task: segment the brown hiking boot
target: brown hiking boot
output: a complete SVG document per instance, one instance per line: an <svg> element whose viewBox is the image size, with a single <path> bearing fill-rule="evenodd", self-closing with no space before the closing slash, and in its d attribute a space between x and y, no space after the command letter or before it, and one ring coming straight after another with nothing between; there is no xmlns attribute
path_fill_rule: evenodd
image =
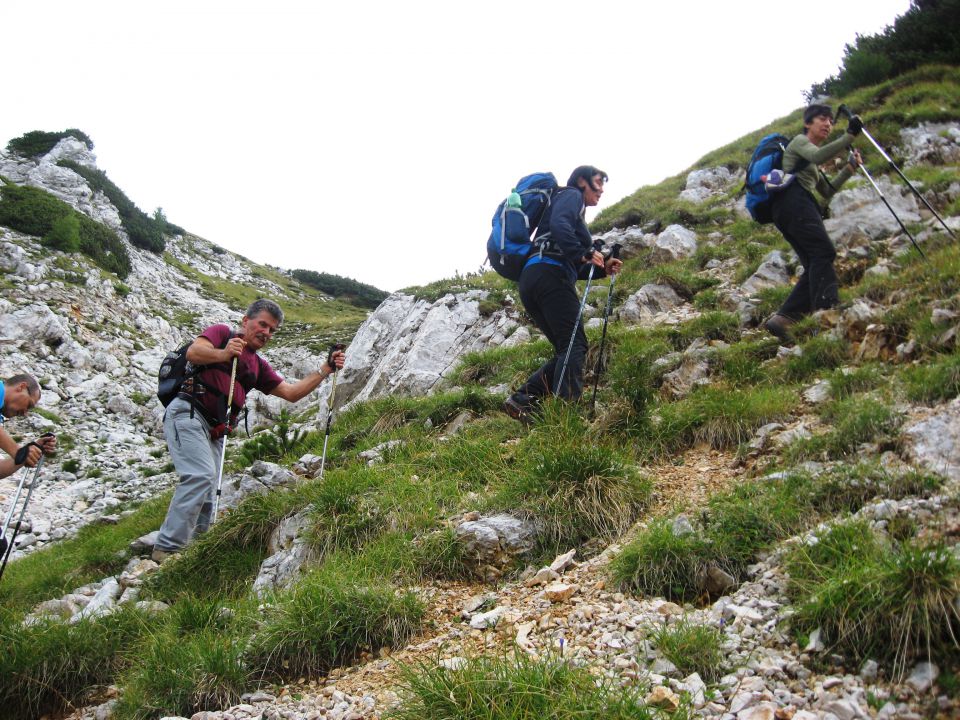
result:
<svg viewBox="0 0 960 720"><path fill-rule="evenodd" d="M793 339L790 330L791 326L797 321L775 312L765 323L765 329L784 343L792 343Z"/></svg>

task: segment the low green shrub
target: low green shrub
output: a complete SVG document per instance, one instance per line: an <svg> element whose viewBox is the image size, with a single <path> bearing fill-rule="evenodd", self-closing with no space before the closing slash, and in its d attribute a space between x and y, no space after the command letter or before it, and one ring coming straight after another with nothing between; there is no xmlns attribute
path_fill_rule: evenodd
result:
<svg viewBox="0 0 960 720"><path fill-rule="evenodd" d="M37 237L47 237L57 225L58 229L52 236L53 241L72 245L73 239L72 232L74 221L78 224L79 250L90 258L99 266L123 279L129 274L131 267L129 254L124 244L112 230L81 213L76 212L66 203L46 192L37 188L6 183L0 187L0 224ZM63 220L68 217L74 220Z"/></svg>
<svg viewBox="0 0 960 720"><path fill-rule="evenodd" d="M71 136L83 142L89 149L93 150L93 143L90 137L80 130L72 128L59 132L50 132L37 130L28 132L21 136L10 140L7 145L8 150L25 157L35 157L47 154L64 138Z"/></svg>
<svg viewBox="0 0 960 720"><path fill-rule="evenodd" d="M80 223L76 213L69 213L55 220L49 230L43 238L43 243L58 250L69 253L80 251Z"/></svg>
<svg viewBox="0 0 960 720"><path fill-rule="evenodd" d="M163 233L167 228L167 222L160 211L159 218L153 218L147 215L134 204L117 185L109 179L104 171L90 167L62 158L58 164L71 170L84 178L93 190L103 192L117 209L123 226L129 237L132 244L159 255L165 250L165 240Z"/></svg>

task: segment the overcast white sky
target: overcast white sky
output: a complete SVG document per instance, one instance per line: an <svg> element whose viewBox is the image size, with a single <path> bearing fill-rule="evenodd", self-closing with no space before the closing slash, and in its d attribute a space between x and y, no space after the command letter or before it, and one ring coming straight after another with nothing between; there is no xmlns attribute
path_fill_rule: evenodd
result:
<svg viewBox="0 0 960 720"><path fill-rule="evenodd" d="M599 208L685 169L705 153L803 105L803 91L837 70L845 43L881 30L909 8L909 0L816 0L539 1L374 0L346 2L247 1L5 0L0 7L4 64L0 144L31 130L81 129L93 138L99 167L148 214L161 205L170 221L260 263L335 273L391 290L479 269L494 209L520 175L550 169L562 183L578 164L595 164L611 176Z"/></svg>

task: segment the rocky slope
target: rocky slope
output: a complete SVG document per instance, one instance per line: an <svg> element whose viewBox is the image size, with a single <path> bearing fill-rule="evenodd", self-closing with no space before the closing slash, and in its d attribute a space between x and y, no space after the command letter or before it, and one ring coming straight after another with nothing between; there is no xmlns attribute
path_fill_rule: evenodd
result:
<svg viewBox="0 0 960 720"><path fill-rule="evenodd" d="M629 684L641 680L653 684L656 702L669 707L687 694L699 716L728 720L906 718L956 711L955 700L930 694L939 670L921 663L912 668L906 683L893 683L873 666L812 665L816 642L800 648L783 629L787 602L779 549L750 568L748 580L707 606L682 608L659 598L633 598L608 589L605 569L620 544L588 559L583 551L557 560L548 568L530 568L522 580L497 586L433 584L419 588L433 621L409 647L332 673L321 683L298 683L248 695L242 705L201 712L194 719L378 717L396 701L396 662L438 662L455 669L468 655L516 647L534 656L556 651ZM161 259L131 248L135 266L124 295L97 270L78 266L87 278L83 287L58 279L57 257L36 240L4 229L0 249L7 287L19 289L0 304L0 343L4 375L26 366L43 378L45 413L19 425L25 436L49 427L74 438L63 458L80 460L78 473L51 472L34 500L32 546L60 538L125 501L149 497L173 481L169 473L144 478L143 468L158 468L165 460L158 431L153 375L163 352L189 334L175 320L177 310L190 313L197 326L237 315L222 302L205 298L201 287ZM479 310L487 291L473 290L430 301L404 294L391 295L367 320L354 337L337 391L337 406L387 395L421 395L446 387L450 369L466 351L525 343L532 337L511 301L491 313ZM934 498L869 503L858 515L882 530L893 517L957 528L960 406L956 400L936 407L906 407L902 444L896 453L877 447L862 449L894 469L912 463L946 475L948 483ZM837 196L830 228L843 262L865 264L864 274L884 275L910 247L870 188L861 183ZM737 668L708 690L701 677L681 674L648 644L645 630L681 616L723 630L730 665ZM708 261L701 274L714 280L719 306L738 315L745 333L756 333L762 291L788 284L797 262L789 253L774 250L746 279L737 276L735 259ZM736 484L745 471L743 457L698 448L674 462L650 469L662 483L661 512L676 502ZM850 343L857 359L907 360L915 350L884 329L878 305L861 301L819 318L825 332ZM730 240L722 226L707 234L679 225L611 230L602 239L623 244L626 258L642 253L654 263L668 263ZM633 290L614 311L617 324L639 327L678 325L703 313L670 283L651 283ZM108 612L154 567L134 559L125 574L81 589L35 612L76 618ZM78 208L110 224L110 207L57 169L0 155L0 175L49 188ZM697 342L660 360L671 367L661 387L665 397L684 398L695 386L712 382L709 356L723 341ZM960 153L960 127L956 123L905 129L902 151L910 163L955 164ZM524 529L469 514L456 523L462 540L489 545L477 552L510 563L525 551ZM257 586L292 583L309 555L301 551L296 517L280 527ZM805 390L805 411L790 421L761 427L749 444L747 460L781 446L816 425L815 408L824 396L815 383ZM718 199L743 213L733 192L742 179L722 166L689 175L681 199L696 204ZM264 283L238 259L213 262L199 239L174 238L170 253L232 282ZM919 224L921 244L937 232L934 220L901 185L882 180L885 195L908 222ZM262 464L232 478L231 487L255 493L297 481L287 469ZM281 347L267 356L290 376L320 360L300 347ZM956 334L957 315L947 302L932 311L930 322ZM111 703L79 712L76 717L108 717ZM960 183L952 183L939 200L950 203L960 196ZM297 474L315 475L315 458L302 458ZM602 290L592 299L588 313L596 316L606 296ZM319 423L331 385L324 385L319 396ZM266 401L257 407L265 415L276 414L277 405ZM83 477L85 468L104 468L102 478ZM279 294L283 289L265 283L264 291ZM55 152L84 155L75 146Z"/></svg>

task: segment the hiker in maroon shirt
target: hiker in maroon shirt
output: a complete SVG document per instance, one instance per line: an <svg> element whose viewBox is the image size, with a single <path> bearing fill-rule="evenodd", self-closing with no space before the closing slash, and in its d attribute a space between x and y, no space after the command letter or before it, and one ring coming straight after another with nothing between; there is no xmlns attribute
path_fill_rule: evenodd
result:
<svg viewBox="0 0 960 720"><path fill-rule="evenodd" d="M179 394L168 406L164 418L164 431L170 453L180 479L155 545L153 559L160 562L183 548L197 532L205 532L212 520L213 495L220 468L223 437L233 427L250 391L255 390L293 402L300 400L320 385L325 378L343 366L344 352L336 350L320 369L293 383L286 383L258 353L270 340L282 322L283 312L272 300L258 299L247 309L238 332L223 324L207 327L186 351L187 360L195 366L204 366L195 376L184 383ZM237 362L230 417L226 417L233 360Z"/></svg>

